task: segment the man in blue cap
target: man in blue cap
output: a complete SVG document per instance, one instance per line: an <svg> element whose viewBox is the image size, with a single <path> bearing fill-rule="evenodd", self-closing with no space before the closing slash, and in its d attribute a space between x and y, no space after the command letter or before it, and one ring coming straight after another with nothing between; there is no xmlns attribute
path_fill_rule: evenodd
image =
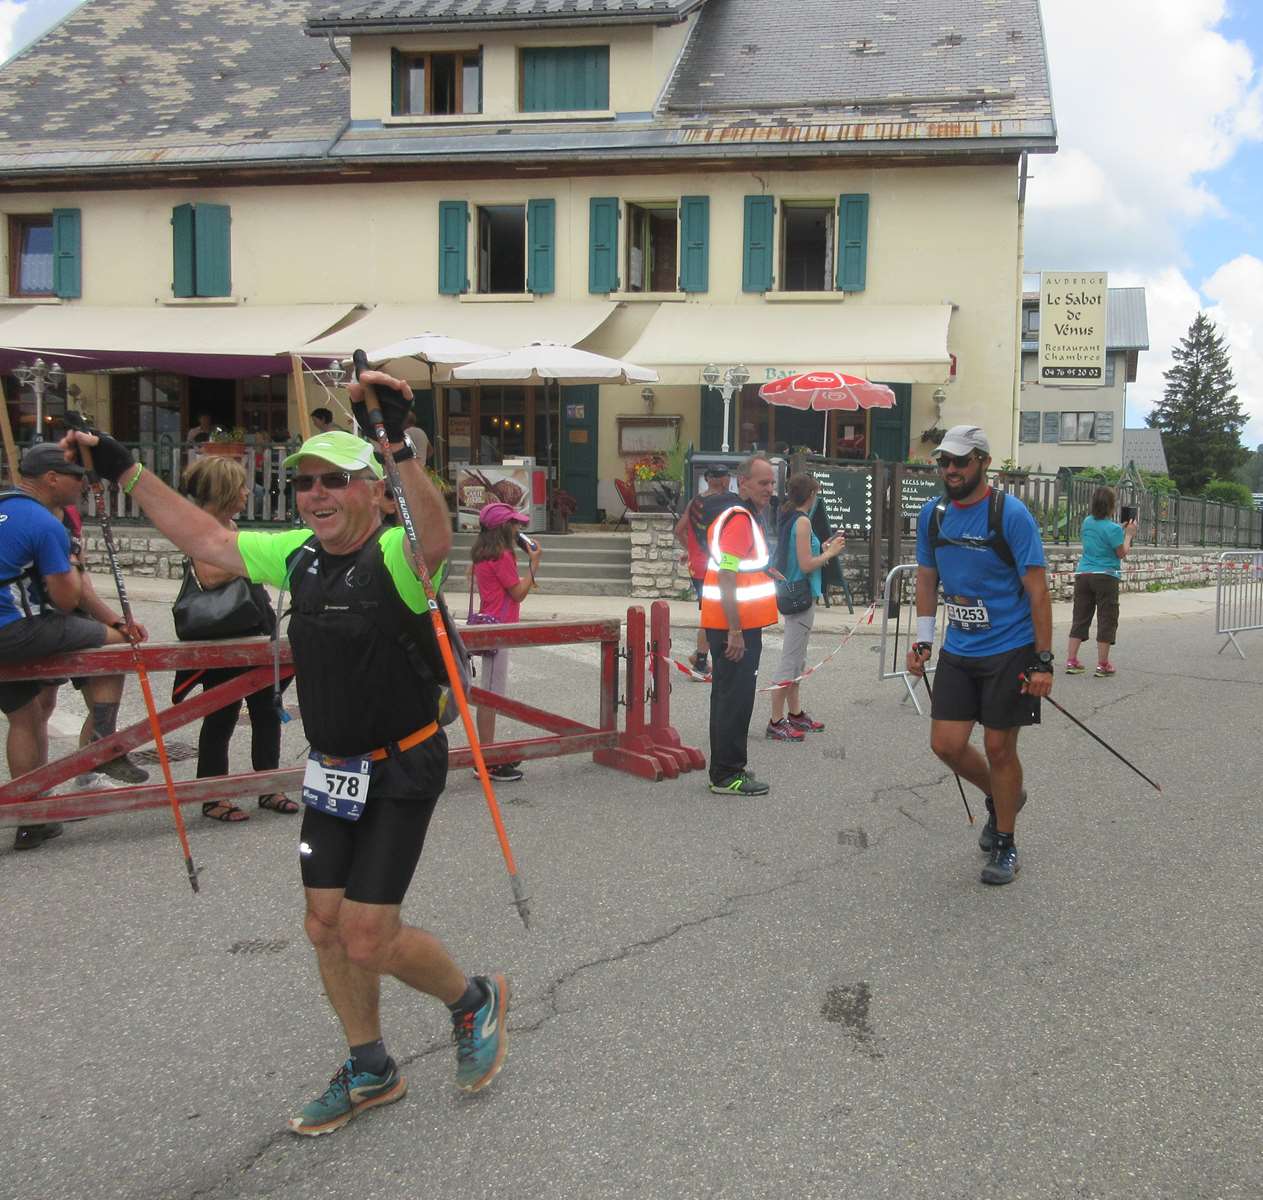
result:
<svg viewBox="0 0 1263 1200"><path fill-rule="evenodd" d="M400 907L420 857L432 811L447 779L447 738L438 725L439 660L423 590L403 527L382 524L382 472L371 444L345 431L317 433L286 459L304 529L276 533L228 531L133 461L124 446L102 435L94 451L97 469L135 497L153 524L188 555L261 583L290 587L293 607L289 628L303 728L312 748L304 781L300 863L306 898L306 930L315 950L324 988L344 1030L351 1053L325 1091L289 1118L291 1131L308 1137L333 1131L366 1109L400 1100L407 1086L382 1039L378 1008L381 976L387 974L446 1003L452 1016L459 1088L473 1092L488 1084L503 1064L509 987L503 975L466 977L435 935L401 922ZM403 434L403 420L413 396L407 384L378 372L362 372L363 383L374 386L428 573L439 573L452 544L449 511ZM62 443L68 451L97 438L77 431ZM363 387L356 383L350 391L362 414Z"/></svg>

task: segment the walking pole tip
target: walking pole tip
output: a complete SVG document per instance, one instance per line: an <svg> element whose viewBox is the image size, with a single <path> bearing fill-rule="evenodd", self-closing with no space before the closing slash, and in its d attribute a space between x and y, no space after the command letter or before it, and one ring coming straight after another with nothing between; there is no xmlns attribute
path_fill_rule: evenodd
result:
<svg viewBox="0 0 1263 1200"><path fill-rule="evenodd" d="M514 904L525 928L530 931L530 920L529 899L524 893L524 885L520 875L516 874L510 877L514 898Z"/></svg>

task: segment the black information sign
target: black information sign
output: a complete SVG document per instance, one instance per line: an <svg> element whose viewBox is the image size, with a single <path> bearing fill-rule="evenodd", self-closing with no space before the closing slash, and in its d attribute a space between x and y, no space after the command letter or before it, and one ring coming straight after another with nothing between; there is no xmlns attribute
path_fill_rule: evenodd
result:
<svg viewBox="0 0 1263 1200"><path fill-rule="evenodd" d="M904 474L901 483L901 516L906 519L915 519L926 502L932 498L936 499L944 494L939 475L920 475Z"/></svg>
<svg viewBox="0 0 1263 1200"><path fill-rule="evenodd" d="M811 470L820 485L819 497L831 531L866 532L871 526L872 503L871 474L866 471L821 468Z"/></svg>

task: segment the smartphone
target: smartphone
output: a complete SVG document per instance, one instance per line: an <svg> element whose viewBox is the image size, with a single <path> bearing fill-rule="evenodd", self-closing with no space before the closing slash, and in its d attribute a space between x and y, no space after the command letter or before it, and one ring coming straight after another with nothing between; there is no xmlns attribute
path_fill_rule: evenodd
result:
<svg viewBox="0 0 1263 1200"><path fill-rule="evenodd" d="M523 550L529 553L537 550L537 544L529 538L524 533L520 532L517 535L517 543Z"/></svg>
<svg viewBox="0 0 1263 1200"><path fill-rule="evenodd" d="M1137 507L1124 505L1120 509L1120 523L1125 525L1137 519Z"/></svg>

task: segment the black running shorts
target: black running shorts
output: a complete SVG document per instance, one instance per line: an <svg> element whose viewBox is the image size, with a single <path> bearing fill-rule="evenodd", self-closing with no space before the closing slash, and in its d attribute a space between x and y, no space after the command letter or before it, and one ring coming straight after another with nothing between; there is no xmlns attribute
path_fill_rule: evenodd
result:
<svg viewBox="0 0 1263 1200"><path fill-rule="evenodd" d="M934 720L979 722L989 729L1006 729L1040 724L1040 701L1022 693L1022 674L1034 659L1034 644L1029 644L1018 649L984 657L964 657L941 650L933 677L933 697L931 715Z"/></svg>
<svg viewBox="0 0 1263 1200"><path fill-rule="evenodd" d="M359 821L349 822L307 807L301 828L300 857L302 880L306 888L344 890L346 899L368 904L399 905L405 896L421 854L431 816L446 781L448 752L445 733L441 730L416 748L374 764L369 787L369 800Z"/></svg>
<svg viewBox="0 0 1263 1200"><path fill-rule="evenodd" d="M29 663L52 655L99 647L106 642L107 627L98 621L84 616L51 612L41 615L21 618L0 627L0 663ZM23 707L36 697L43 688L65 682L65 677L58 679L29 680L0 683L0 710L7 715Z"/></svg>

